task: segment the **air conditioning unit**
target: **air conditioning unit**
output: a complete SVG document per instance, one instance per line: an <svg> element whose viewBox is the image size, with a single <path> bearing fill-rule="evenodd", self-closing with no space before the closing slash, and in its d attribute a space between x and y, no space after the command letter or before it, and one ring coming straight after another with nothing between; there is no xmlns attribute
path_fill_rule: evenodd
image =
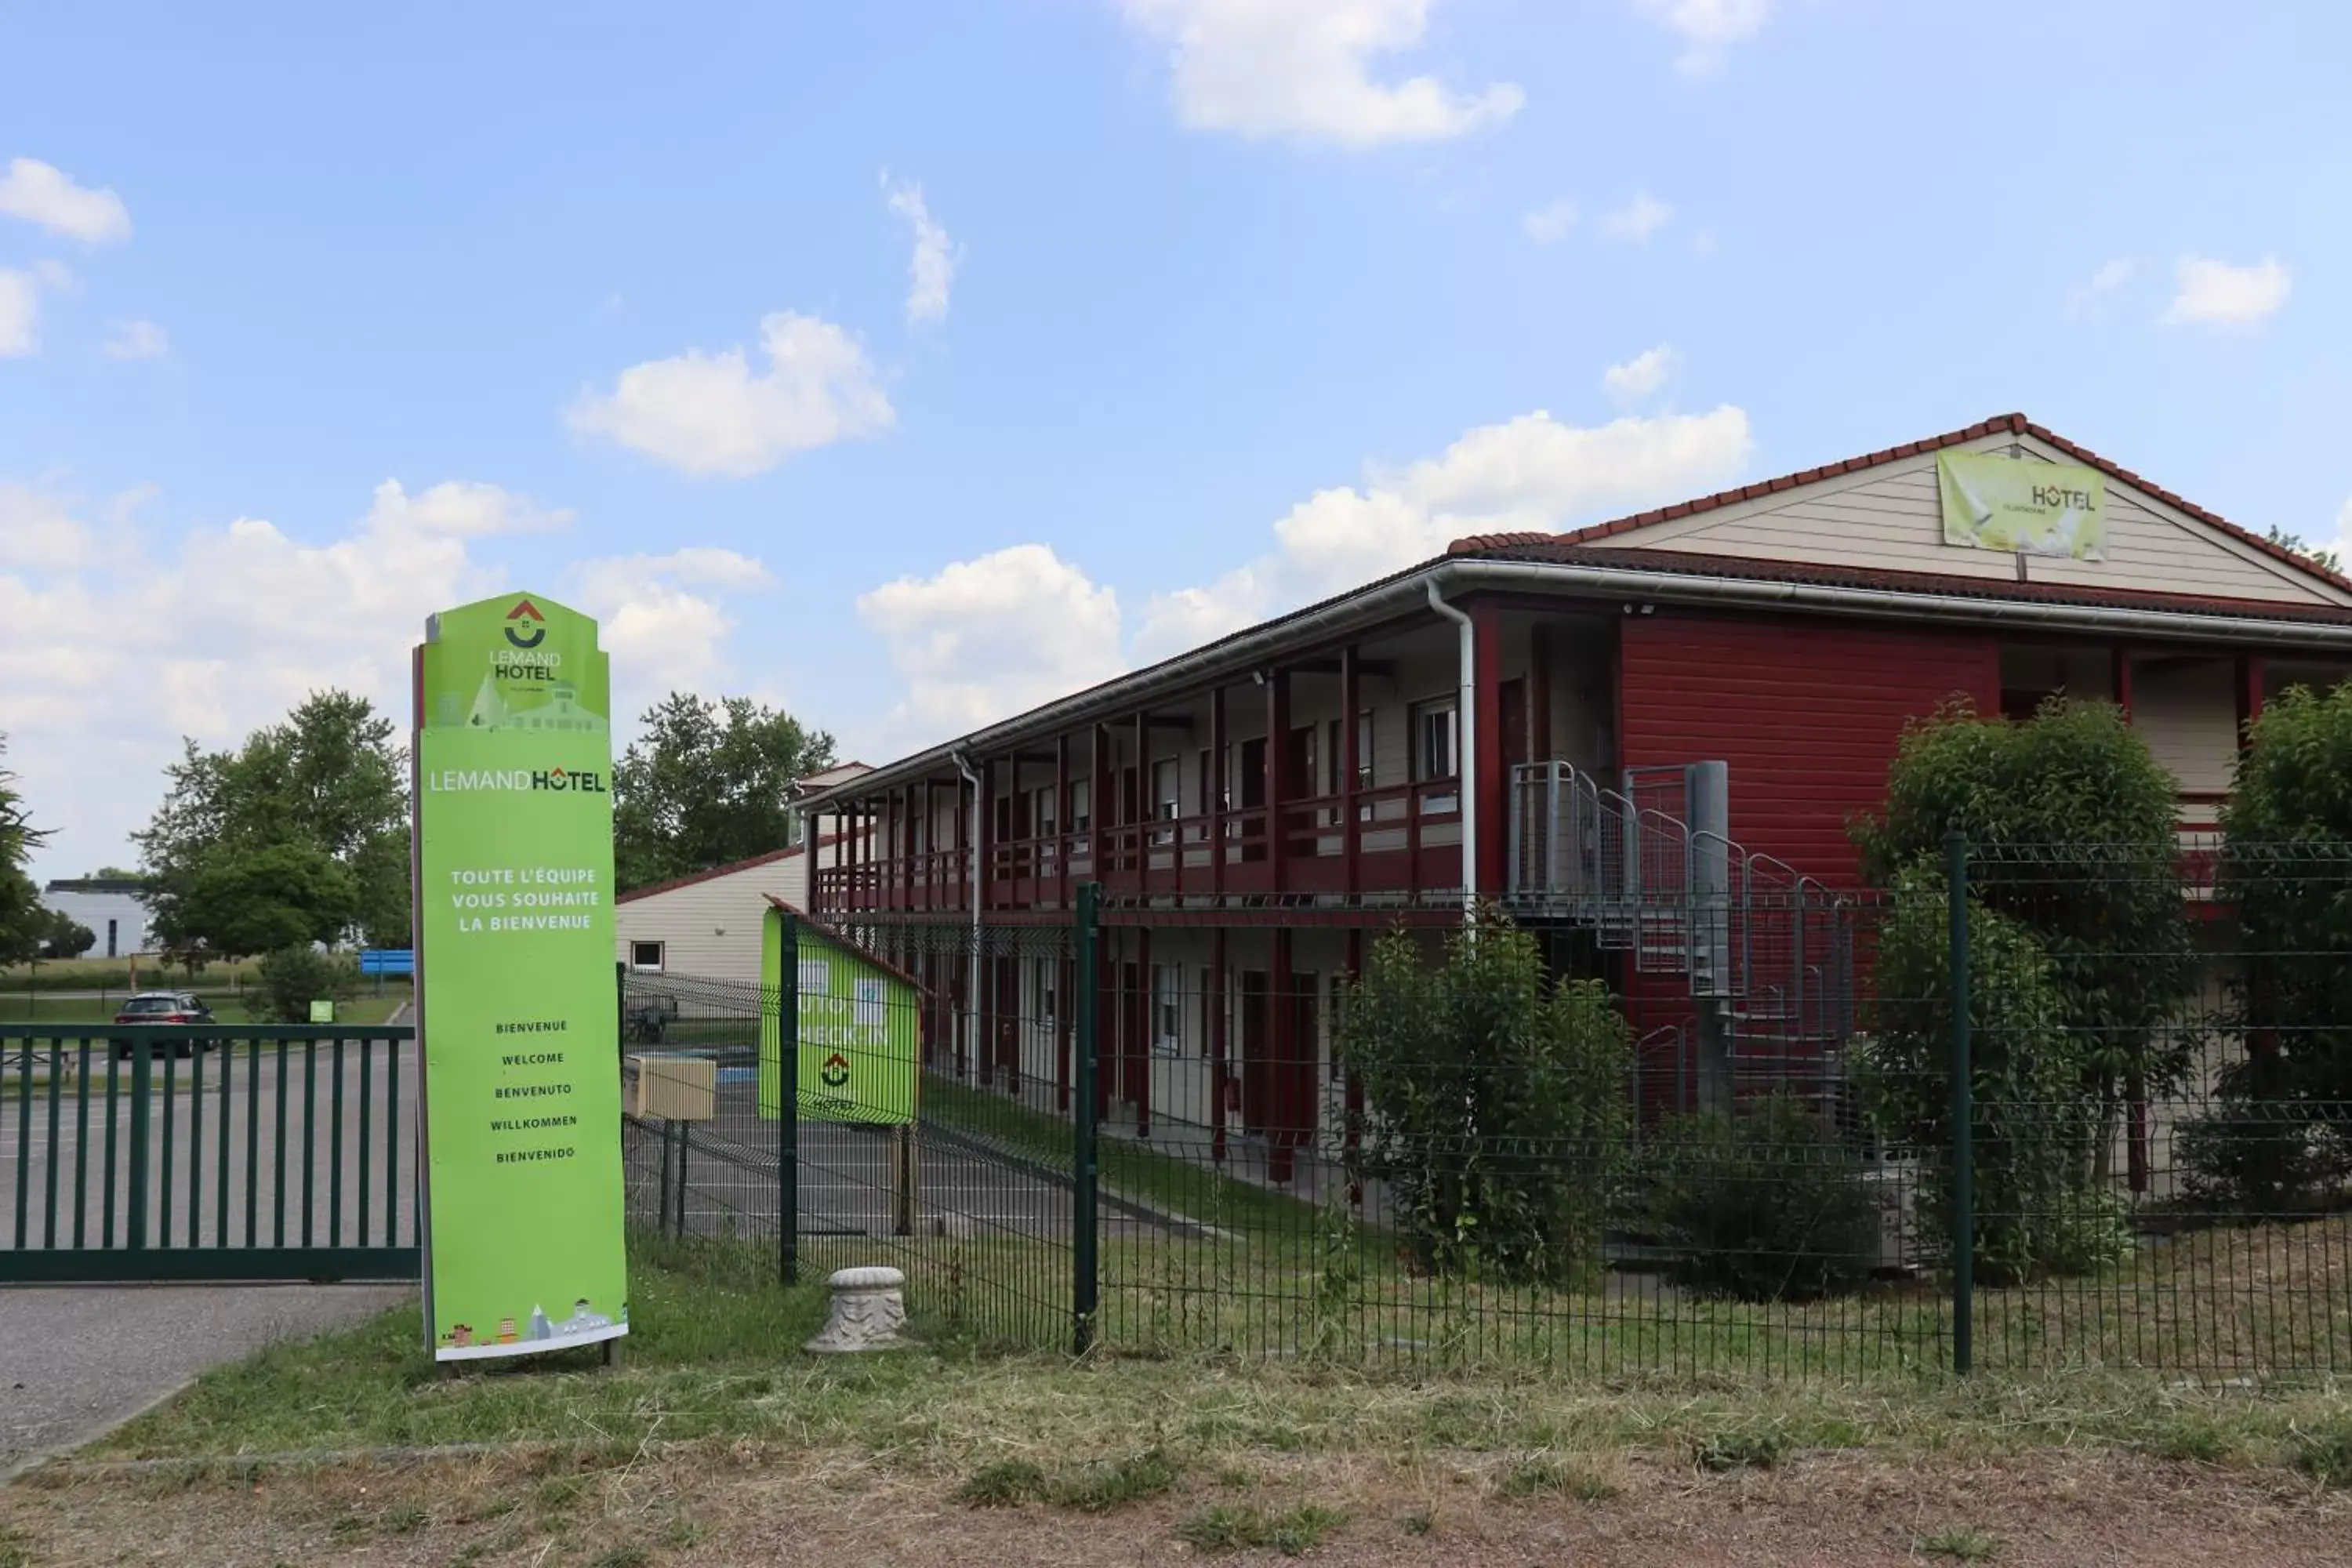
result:
<svg viewBox="0 0 2352 1568"><path fill-rule="evenodd" d="M1921 1166L1917 1159L1885 1159L1863 1173L1862 1181L1871 1194L1879 1215L1879 1243L1876 1267L1882 1271L1906 1274L1918 1273L1924 1263L1916 1202Z"/></svg>

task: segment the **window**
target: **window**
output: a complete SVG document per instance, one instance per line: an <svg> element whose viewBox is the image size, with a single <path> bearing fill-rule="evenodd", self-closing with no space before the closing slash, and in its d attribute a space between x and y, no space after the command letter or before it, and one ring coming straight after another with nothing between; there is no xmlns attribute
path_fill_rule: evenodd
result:
<svg viewBox="0 0 2352 1568"><path fill-rule="evenodd" d="M631 968L641 973L659 973L665 969L665 943L660 942L632 941L631 945Z"/></svg>
<svg viewBox="0 0 2352 1568"><path fill-rule="evenodd" d="M1376 728L1373 711L1366 708L1358 716L1357 764L1357 787L1360 790L1369 790L1375 787L1374 758Z"/></svg>
<svg viewBox="0 0 2352 1568"><path fill-rule="evenodd" d="M1039 837L1050 837L1055 833L1056 816L1055 789L1050 785L1036 790L1034 812L1036 831Z"/></svg>
<svg viewBox="0 0 2352 1568"><path fill-rule="evenodd" d="M1418 705L1413 709L1413 776L1416 783L1454 778L1458 773L1456 701L1452 698Z"/></svg>
<svg viewBox="0 0 2352 1568"><path fill-rule="evenodd" d="M1211 1037L1214 1026L1214 1019L1211 1010L1217 1005L1213 984L1213 973L1210 968L1204 967L1198 971L1198 994L1202 999L1204 1024L1200 1038L1200 1055L1205 1059L1212 1054Z"/></svg>
<svg viewBox="0 0 2352 1568"><path fill-rule="evenodd" d="M1154 964L1152 971L1152 992L1153 1048L1159 1056L1177 1056L1181 1051L1182 1026L1182 1004L1180 969L1172 965Z"/></svg>
<svg viewBox="0 0 2352 1568"><path fill-rule="evenodd" d="M1181 813L1180 763L1172 757L1152 763L1154 815L1159 821L1173 822ZM1164 845L1174 842L1175 833L1172 828L1163 828L1154 833L1152 842Z"/></svg>
<svg viewBox="0 0 2352 1568"><path fill-rule="evenodd" d="M1055 1029L1056 1018L1055 980L1057 962L1049 958L1032 958L1031 962L1031 989L1035 999L1033 1018L1037 1033L1051 1035Z"/></svg>
<svg viewBox="0 0 2352 1568"><path fill-rule="evenodd" d="M1070 784L1072 831L1084 832L1090 827L1091 779L1074 780Z"/></svg>
<svg viewBox="0 0 2352 1568"><path fill-rule="evenodd" d="M1432 783L1458 777L1458 737L1456 700L1450 698L1416 706L1412 710L1412 775L1415 783ZM1422 795L1420 811L1429 815L1451 813L1458 808L1458 796L1452 793Z"/></svg>
<svg viewBox="0 0 2352 1568"><path fill-rule="evenodd" d="M107 945L106 957L112 958L118 956L118 942L119 923L117 920L110 919L107 923L106 937Z"/></svg>

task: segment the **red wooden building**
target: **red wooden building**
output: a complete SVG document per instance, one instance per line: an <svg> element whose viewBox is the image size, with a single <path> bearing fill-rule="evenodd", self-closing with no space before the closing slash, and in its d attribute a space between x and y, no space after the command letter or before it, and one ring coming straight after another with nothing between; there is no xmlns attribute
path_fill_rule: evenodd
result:
<svg viewBox="0 0 2352 1568"><path fill-rule="evenodd" d="M1341 1085L1328 1057L1330 985L1357 963L1367 931L1458 921L1468 897L1490 899L1607 954L1659 1081L1780 1067L1835 1041L1849 1022L1853 973L1836 909L1858 875L1846 822L1878 803L1901 727L1957 696L1985 711L2022 712L2053 691L2120 702L2179 781L2184 831L2210 830L2245 721L2287 683L2335 681L2352 669L2352 584L2016 416L1569 533L1460 539L1442 557L873 771L811 803L846 849L813 884L814 911L888 944L921 928L1065 923L1081 882L1105 889L1104 1092L1148 1132L1157 1122L1262 1137L1277 1150L1329 1133ZM936 959L928 978L970 1026L933 1036L971 1075L1067 1105L1067 962L1038 948L971 963ZM1938 478L1944 452L2002 457L2102 493L2089 545L1985 548L1984 514L1955 518Z"/></svg>

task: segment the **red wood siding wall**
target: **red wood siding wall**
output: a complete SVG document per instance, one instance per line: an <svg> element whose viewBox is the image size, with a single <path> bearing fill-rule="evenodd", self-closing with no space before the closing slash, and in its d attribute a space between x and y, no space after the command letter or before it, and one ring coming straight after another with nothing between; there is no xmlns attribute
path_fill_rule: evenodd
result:
<svg viewBox="0 0 2352 1568"><path fill-rule="evenodd" d="M1857 856L1845 833L1849 817L1879 805L1896 740L1906 721L1959 692L1972 697L1983 712L1999 709L1998 644L1990 635L1894 628L1835 622L1661 614L1622 621L1622 752L1629 766L1722 759L1729 763L1730 833L1748 849L1768 853L1835 886L1852 885L1857 875Z"/></svg>

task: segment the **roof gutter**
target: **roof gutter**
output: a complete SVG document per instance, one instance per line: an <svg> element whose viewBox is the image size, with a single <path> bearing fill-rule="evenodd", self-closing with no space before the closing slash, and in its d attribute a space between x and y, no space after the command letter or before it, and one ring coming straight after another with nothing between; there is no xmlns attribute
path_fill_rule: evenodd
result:
<svg viewBox="0 0 2352 1568"><path fill-rule="evenodd" d="M1426 607L1431 590L1452 594L1485 589L1587 590L1604 596L1646 602L1794 609L1830 615L2030 626L2051 631L2087 631L2196 642L2230 641L2352 651L2352 624L2317 623L2138 608L1975 598L1895 590L1720 577L1565 563L1450 558L1434 561L1349 595L1264 625L934 747L835 786L814 799L819 803L948 766L956 752L985 752L1031 732L1079 723L1154 691L1181 687L1222 671L1240 676L1282 648Z"/></svg>

